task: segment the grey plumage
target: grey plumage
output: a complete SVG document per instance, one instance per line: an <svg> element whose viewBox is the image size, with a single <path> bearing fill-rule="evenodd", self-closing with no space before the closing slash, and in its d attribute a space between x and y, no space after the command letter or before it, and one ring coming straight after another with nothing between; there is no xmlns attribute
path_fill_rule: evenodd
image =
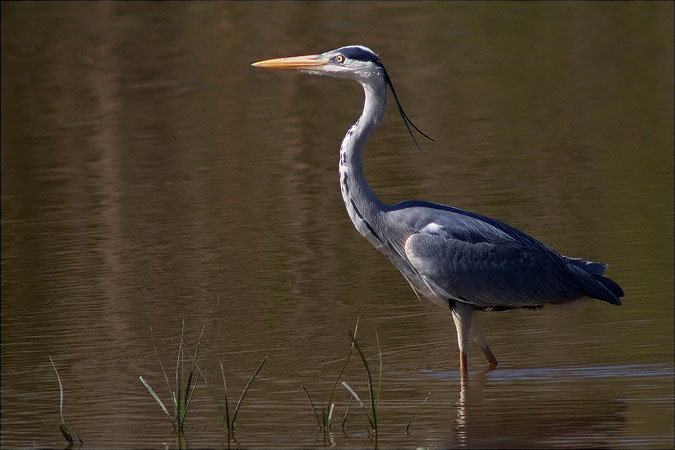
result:
<svg viewBox="0 0 675 450"><path fill-rule="evenodd" d="M427 137L412 122L404 111L383 64L374 52L364 46L347 46L321 54L263 61L253 65L260 67L294 69L313 74L356 80L363 87L365 98L362 114L345 136L340 147L339 168L341 193L348 213L357 230L396 266L415 291L435 303L450 307L457 332L462 376L467 373L467 343L473 310L500 310L518 308L535 308L547 304L561 304L589 296L618 306L624 293L617 283L604 276L607 264L562 256L527 234L499 221L449 206L419 201L407 201L392 205L383 205L370 188L363 173L362 154L366 141L381 122L386 109L387 87L391 89L407 130L418 149L411 127ZM491 365L496 366L497 362L480 330L474 330L476 339Z"/></svg>

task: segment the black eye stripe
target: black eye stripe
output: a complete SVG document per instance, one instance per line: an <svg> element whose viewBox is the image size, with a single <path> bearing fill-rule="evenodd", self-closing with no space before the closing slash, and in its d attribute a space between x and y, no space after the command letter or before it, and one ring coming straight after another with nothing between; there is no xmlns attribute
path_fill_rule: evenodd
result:
<svg viewBox="0 0 675 450"><path fill-rule="evenodd" d="M346 47L341 50L341 54L350 59L360 61L366 61L375 63L378 65L383 66L379 59L374 54L363 49L359 47Z"/></svg>

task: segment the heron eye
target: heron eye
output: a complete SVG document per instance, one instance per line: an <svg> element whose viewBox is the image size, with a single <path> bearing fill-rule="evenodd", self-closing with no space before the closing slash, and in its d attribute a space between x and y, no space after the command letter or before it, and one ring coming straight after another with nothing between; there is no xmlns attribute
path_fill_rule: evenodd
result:
<svg viewBox="0 0 675 450"><path fill-rule="evenodd" d="M344 63L345 59L346 58L342 55L340 54L336 56L336 61L341 64Z"/></svg>

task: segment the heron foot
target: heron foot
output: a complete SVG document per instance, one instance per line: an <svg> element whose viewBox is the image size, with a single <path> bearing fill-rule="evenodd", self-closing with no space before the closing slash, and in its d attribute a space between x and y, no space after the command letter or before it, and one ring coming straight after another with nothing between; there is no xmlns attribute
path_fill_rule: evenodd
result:
<svg viewBox="0 0 675 450"><path fill-rule="evenodd" d="M497 367L499 363L498 361L492 352L489 347L485 346L485 347L481 346L481 351L482 349L483 353L488 361L490 370L497 368Z"/></svg>

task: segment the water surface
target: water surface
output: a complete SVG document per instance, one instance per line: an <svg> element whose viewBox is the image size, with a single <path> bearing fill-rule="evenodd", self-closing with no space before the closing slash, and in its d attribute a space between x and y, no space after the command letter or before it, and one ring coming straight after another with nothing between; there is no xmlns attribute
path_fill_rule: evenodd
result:
<svg viewBox="0 0 675 450"><path fill-rule="evenodd" d="M673 445L673 3L245 3L2 3L2 186L1 447L64 446L59 430L58 385L48 359L53 356L65 387L65 413L88 447L218 447L228 444L214 399L205 387L198 388L186 423L185 441L178 443L167 419L138 379L141 374L166 402L169 397L153 346L172 375L183 322L190 347L208 318L200 366L222 402L219 361L223 362L232 401L262 357L269 357L240 410L235 447L572 447L659 448ZM370 184L384 202L424 198L498 218L531 234L562 253L610 263L609 273L627 292L621 308L596 301L576 310L514 311L481 315L482 326L502 366L490 372L477 347L470 347L470 381L463 385L458 376L454 333L448 311L418 300L394 268L354 231L342 205L337 180L338 143L361 109L361 89L349 82L250 68L256 60L322 51L358 42L379 51L410 117L437 142L422 141L423 154L416 152L393 108L367 147L365 165ZM321 433L300 386L305 385L316 401L325 400L350 346L347 330L360 318L358 338L372 366L377 367L376 328L383 362L379 433L375 442L360 409L352 407L344 430ZM362 363L353 358L344 377L365 398L366 384ZM335 414L341 421L349 395L339 387ZM404 428L429 391L433 393L406 435Z"/></svg>

